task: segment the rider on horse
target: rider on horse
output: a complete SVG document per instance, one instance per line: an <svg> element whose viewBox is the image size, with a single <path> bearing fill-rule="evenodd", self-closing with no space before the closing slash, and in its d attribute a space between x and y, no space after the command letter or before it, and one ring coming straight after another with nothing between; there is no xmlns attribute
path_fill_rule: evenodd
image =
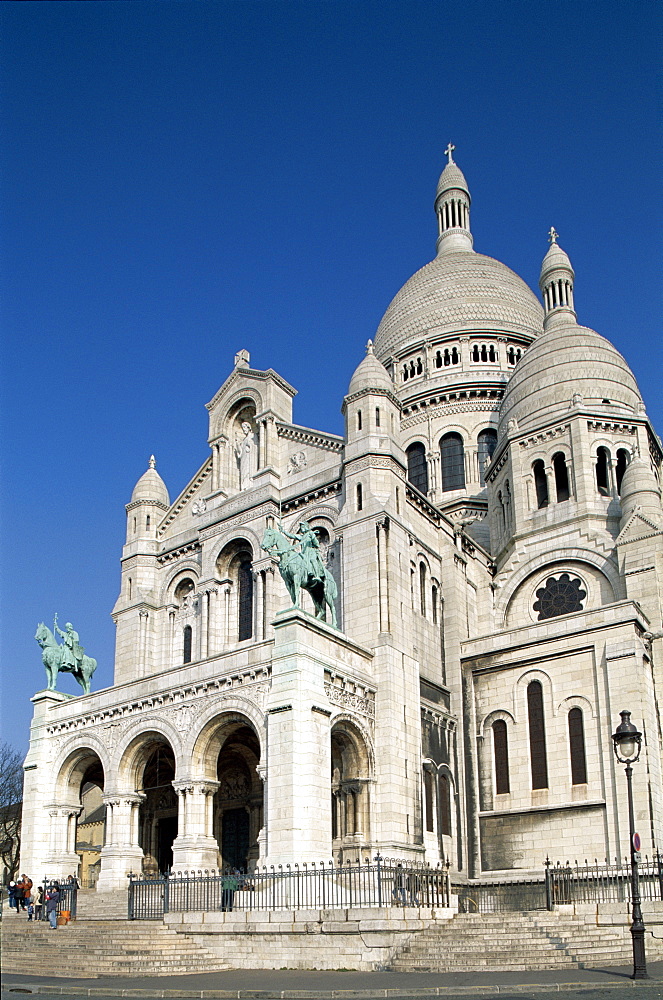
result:
<svg viewBox="0 0 663 1000"><path fill-rule="evenodd" d="M280 530L288 538L300 543L302 557L311 583L324 583L325 577L325 570L320 551L320 545L318 537L307 521L303 520L299 522L297 534L291 534L281 525Z"/></svg>

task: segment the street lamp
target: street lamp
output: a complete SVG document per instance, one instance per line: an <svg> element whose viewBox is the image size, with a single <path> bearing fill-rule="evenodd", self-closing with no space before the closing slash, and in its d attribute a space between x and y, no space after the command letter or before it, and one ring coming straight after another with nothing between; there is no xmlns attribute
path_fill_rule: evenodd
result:
<svg viewBox="0 0 663 1000"><path fill-rule="evenodd" d="M631 979L649 979L646 967L645 944L644 940L645 928L642 916L638 874L639 844L636 851L636 834L635 830L632 785L632 764L636 762L640 755L642 735L630 720L630 711L622 711L620 715L622 720L612 737L615 754L618 761L626 765L625 770L627 781L632 893L632 923L631 928L634 969Z"/></svg>

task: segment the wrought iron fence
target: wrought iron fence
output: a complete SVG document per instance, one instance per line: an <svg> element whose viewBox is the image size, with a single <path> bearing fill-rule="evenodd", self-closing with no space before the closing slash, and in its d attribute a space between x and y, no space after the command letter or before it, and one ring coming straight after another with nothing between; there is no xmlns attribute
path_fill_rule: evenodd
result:
<svg viewBox="0 0 663 1000"><path fill-rule="evenodd" d="M600 861L596 860L592 863L586 860L581 864L576 860L572 866L569 862L553 864L546 859L546 881L550 907L578 902L632 902L632 872L630 858ZM638 878L641 901L663 900L663 855L658 851L651 857L645 856L638 864Z"/></svg>
<svg viewBox="0 0 663 1000"><path fill-rule="evenodd" d="M452 883L452 894L457 897L459 913L472 913L521 912L529 910L543 910L547 908L546 882L544 877L539 879L503 880L475 880L460 884Z"/></svg>
<svg viewBox="0 0 663 1000"><path fill-rule="evenodd" d="M161 919L164 913L197 911L339 909L392 905L401 906L449 907L451 896L449 866L444 864L434 868L378 857L374 860L340 865L329 862L266 867L252 872L228 871L171 872L156 878L129 875L128 919Z"/></svg>

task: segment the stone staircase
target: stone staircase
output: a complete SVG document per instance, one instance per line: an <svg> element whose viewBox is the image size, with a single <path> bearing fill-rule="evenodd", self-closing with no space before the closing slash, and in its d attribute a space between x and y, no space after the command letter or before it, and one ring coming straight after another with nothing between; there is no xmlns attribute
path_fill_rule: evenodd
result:
<svg viewBox="0 0 663 1000"><path fill-rule="evenodd" d="M36 975L90 978L104 975L149 976L182 974L201 971L224 971L230 965L212 954L185 934L172 931L159 921L145 922L101 919L97 917L76 920L53 931L46 922L29 922L22 916L6 915L2 921L3 972Z"/></svg>
<svg viewBox="0 0 663 1000"><path fill-rule="evenodd" d="M526 913L459 914L447 923L432 926L417 934L397 953L390 964L393 971L515 971L567 969L628 964L632 959L631 937L620 930L596 925L566 914L533 911Z"/></svg>
<svg viewBox="0 0 663 1000"><path fill-rule="evenodd" d="M128 920L128 894L126 890L99 892L92 890L79 890L77 900L77 919L92 920Z"/></svg>

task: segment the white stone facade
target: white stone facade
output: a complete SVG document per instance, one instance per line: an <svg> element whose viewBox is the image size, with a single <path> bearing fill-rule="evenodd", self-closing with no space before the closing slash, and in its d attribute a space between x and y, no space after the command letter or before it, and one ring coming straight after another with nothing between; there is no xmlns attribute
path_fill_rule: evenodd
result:
<svg viewBox="0 0 663 1000"><path fill-rule="evenodd" d="M634 768L636 820L645 852L663 843L661 755L663 528L660 488L661 448L627 364L607 341L575 321L572 265L553 235L540 280L545 309L520 278L503 265L474 251L469 226L470 193L460 169L450 160L437 188L438 254L406 284L390 305L344 399L344 438L292 423L293 388L275 372L253 370L246 350L237 354L233 371L208 405L210 457L173 503L152 459L128 503L120 592L113 614L117 630L114 686L77 699L47 690L37 693L26 771L21 870L66 876L77 868L76 827L84 784L101 786L107 814L98 888L122 887L129 871L212 868L382 856L449 863L466 877L515 869L540 871L543 860L614 856L629 849L624 777L609 738L626 708L644 734L641 758ZM275 560L261 548L264 531L281 520L290 533L305 518L318 533L321 554L338 587L338 629L315 619L309 595L293 610Z"/></svg>

